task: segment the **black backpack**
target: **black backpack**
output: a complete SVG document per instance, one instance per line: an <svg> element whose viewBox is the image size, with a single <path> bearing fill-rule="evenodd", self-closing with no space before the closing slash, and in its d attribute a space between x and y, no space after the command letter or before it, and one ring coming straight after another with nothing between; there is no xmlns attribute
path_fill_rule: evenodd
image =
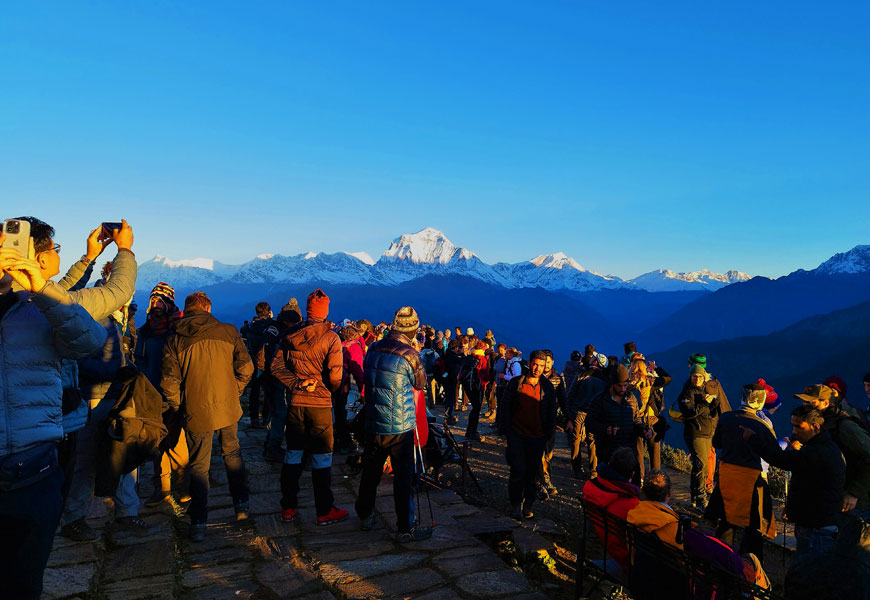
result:
<svg viewBox="0 0 870 600"><path fill-rule="evenodd" d="M482 385L477 373L477 369L480 361L479 357L471 355L463 363L462 369L460 373L460 382L470 391L477 392L481 390Z"/></svg>

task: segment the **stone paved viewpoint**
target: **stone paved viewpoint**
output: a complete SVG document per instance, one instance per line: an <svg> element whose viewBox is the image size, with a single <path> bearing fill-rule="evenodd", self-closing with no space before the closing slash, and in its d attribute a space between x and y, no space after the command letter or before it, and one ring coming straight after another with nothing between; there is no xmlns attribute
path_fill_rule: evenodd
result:
<svg viewBox="0 0 870 600"><path fill-rule="evenodd" d="M147 538L113 530L110 503L95 499L88 523L102 534L96 542L75 543L58 535L45 573L45 600L66 598L128 600L152 598L179 598L197 600L229 598L266 599L298 598L308 600L383 598L414 598L438 600L483 598L529 600L546 598L517 570L512 569L482 538L493 532L516 531L515 541L530 552L550 546L531 526L527 529L493 510L466 504L460 496L446 489L430 492L436 526L431 540L409 544L396 543L391 477L384 476L376 504L379 525L372 531L361 531L353 509L359 479L338 455L332 472L336 505L352 511L346 522L320 527L316 525L309 471L303 474L299 516L293 524L279 521L279 465L265 462L261 456L265 431L249 429L242 423L239 434L251 488L250 519L236 522L222 461L216 454L212 459L209 525L204 543L193 544L187 538L187 520L174 516L168 504L156 509L141 508L141 515L153 528ZM145 499L151 492L150 465L140 469L140 496ZM425 520L430 518L425 496L421 496Z"/></svg>

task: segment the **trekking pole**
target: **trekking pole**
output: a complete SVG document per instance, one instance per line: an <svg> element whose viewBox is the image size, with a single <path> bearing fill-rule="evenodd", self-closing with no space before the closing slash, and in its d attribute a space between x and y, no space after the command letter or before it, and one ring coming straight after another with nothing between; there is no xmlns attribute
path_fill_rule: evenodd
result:
<svg viewBox="0 0 870 600"><path fill-rule="evenodd" d="M423 458L422 447L420 442L417 428L415 424L415 447L418 449L421 468L424 475L426 471L425 464ZM425 490L429 507L431 527L435 527L435 523L430 494L428 485L426 485ZM425 485L424 477L420 476L420 485ZM418 490L418 505L419 503L419 488Z"/></svg>

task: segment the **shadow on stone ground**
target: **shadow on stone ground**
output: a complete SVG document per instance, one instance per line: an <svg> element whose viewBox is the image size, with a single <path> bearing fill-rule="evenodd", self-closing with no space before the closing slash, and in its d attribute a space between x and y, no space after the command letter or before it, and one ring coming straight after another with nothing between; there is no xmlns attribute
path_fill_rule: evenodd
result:
<svg viewBox="0 0 870 600"><path fill-rule="evenodd" d="M469 461L481 484L480 490L469 480L462 486L459 467L450 464L442 470L441 483L450 488L429 492L436 527L432 539L414 544L397 544L391 477L384 476L376 503L378 525L373 531L361 532L353 507L360 477L337 455L332 473L336 505L352 511L348 521L323 527L316 526L310 474L303 473L298 520L288 524L280 522L280 466L263 461L264 430L249 429L245 417L239 435L251 486L250 519L236 522L220 456L212 458L209 524L204 542L193 544L187 538L187 521L168 503L152 510L141 506L141 515L152 528L143 538L113 528L111 501L95 500L87 520L100 534L98 541L77 543L57 535L45 577L45 599L136 600L151 598L206 599L269 599L298 598L307 600L415 598L433 600L494 598L522 600L574 598L574 544L581 524L577 493L583 483L572 478L564 435L559 433L552 473L559 495L535 505L536 518L522 524L505 516L508 509L503 441L493 435L472 446ZM146 499L152 491L151 465L140 468L140 498ZM688 501L687 476L674 471L678 504ZM425 494L420 497L421 514L428 521L429 509ZM460 441L464 426L463 420L453 429ZM592 597L603 598L610 590L605 585ZM482 435L490 432L486 421L481 423Z"/></svg>
<svg viewBox="0 0 870 600"><path fill-rule="evenodd" d="M551 466L551 480L559 492L546 500L536 502L533 508L535 519L524 524L522 530L511 529L513 548L509 547L501 556L518 555L527 577L548 597L567 600L575 597L575 560L583 522L579 494L585 482L574 478L570 463L570 449L565 434L557 430L555 453ZM481 421L480 432L485 438L483 443L472 442L469 457L470 465L480 481L480 489L468 479L463 485L460 469L453 467L445 469L440 482L462 493L470 503L487 507L502 515L507 514L509 507L506 485L508 470L504 456L504 440L496 435L488 422ZM764 565L773 583L781 590L782 582L794 549L793 527L789 525L783 548L783 534L766 544ZM673 487L672 505L677 512L691 516L701 528L711 533L712 529L691 506L689 488L690 474L665 466L671 478ZM458 440L462 442L468 412L457 413L461 421L450 429ZM600 559L600 546L595 539L587 547L591 557ZM603 585L590 598L606 598L612 590L611 586ZM548 565L534 554L546 550L555 563ZM779 533L783 531L781 519L782 503L775 502ZM527 544L527 532L537 535L535 543ZM439 406L435 410L439 423L442 410Z"/></svg>

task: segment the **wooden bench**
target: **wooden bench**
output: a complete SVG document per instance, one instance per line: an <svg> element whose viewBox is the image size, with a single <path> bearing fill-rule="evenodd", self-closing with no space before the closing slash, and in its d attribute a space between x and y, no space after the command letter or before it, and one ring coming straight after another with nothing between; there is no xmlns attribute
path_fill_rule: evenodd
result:
<svg viewBox="0 0 870 600"><path fill-rule="evenodd" d="M588 598L605 580L620 587L637 600L657 600L663 598L674 600L702 598L720 600L782 600L780 596L716 565L664 543L657 536L642 531L598 506L588 502L581 496L583 523L577 550L575 598ZM608 540L614 535L625 541L629 558L629 572L624 574L620 568L608 566ZM600 564L596 563L597 553L590 551L593 545L601 545ZM602 530L601 540L595 531L596 527ZM592 579L589 588L585 590L587 579Z"/></svg>

